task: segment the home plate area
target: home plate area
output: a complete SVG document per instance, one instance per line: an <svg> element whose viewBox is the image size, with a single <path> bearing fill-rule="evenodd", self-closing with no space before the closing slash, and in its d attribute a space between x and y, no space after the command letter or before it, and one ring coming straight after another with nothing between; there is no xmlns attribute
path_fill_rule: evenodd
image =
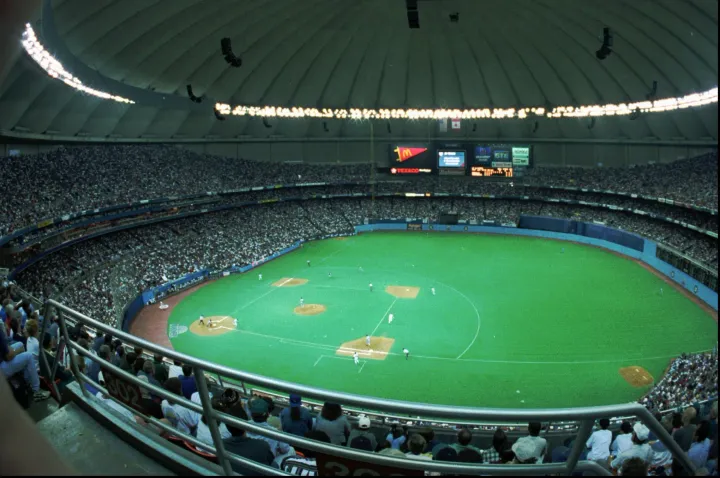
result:
<svg viewBox="0 0 720 478"><path fill-rule="evenodd" d="M336 351L336 355L343 356L352 356L354 352L358 352L359 356L366 359L385 360L396 339L385 337L378 337L372 336L370 342L369 348L366 343L366 338L362 337L342 344Z"/></svg>

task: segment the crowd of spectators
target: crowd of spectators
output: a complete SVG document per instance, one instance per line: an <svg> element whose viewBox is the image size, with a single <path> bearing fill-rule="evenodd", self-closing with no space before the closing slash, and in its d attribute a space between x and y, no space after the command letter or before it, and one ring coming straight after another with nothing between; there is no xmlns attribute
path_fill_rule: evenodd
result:
<svg viewBox="0 0 720 478"><path fill-rule="evenodd" d="M686 355L674 359L668 370L662 379L642 401L651 410L663 411L673 409L689 404L705 401L718 395L718 360L717 352Z"/></svg>
<svg viewBox="0 0 720 478"><path fill-rule="evenodd" d="M103 145L82 147L62 147L45 153L4 158L0 159L0 175L3 179L5 199L0 206L0 235L5 235L19 228L74 212L162 197L234 190L238 188L281 184L325 182L366 182L371 179L368 164L343 165L333 164L326 165L292 164L243 160L197 153L189 149L170 146ZM666 164L648 165L631 168L533 168L520 182L541 186L576 187L624 192L667 198L717 210L717 153L710 153L699 157ZM399 190L421 187L433 191L477 193L491 194L507 190L511 186L464 177L426 177L400 181L389 187ZM37 187L38 178L44 178L42 187Z"/></svg>

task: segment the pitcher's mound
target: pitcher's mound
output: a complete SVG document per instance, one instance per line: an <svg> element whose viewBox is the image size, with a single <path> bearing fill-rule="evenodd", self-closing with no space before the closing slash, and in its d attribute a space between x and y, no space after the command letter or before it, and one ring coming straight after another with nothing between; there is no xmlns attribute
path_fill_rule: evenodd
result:
<svg viewBox="0 0 720 478"><path fill-rule="evenodd" d="M630 366L630 367L619 368L619 372L624 379L632 386L638 388L645 387L654 383L654 379L650 373L644 368L637 366Z"/></svg>
<svg viewBox="0 0 720 478"><path fill-rule="evenodd" d="M360 357L368 359L381 360L385 360L391 348L395 341L395 339L384 337L371 337L370 346L367 346L365 336L358 339L343 343L336 351L336 355L345 356L351 356L357 351Z"/></svg>
<svg viewBox="0 0 720 478"><path fill-rule="evenodd" d="M234 318L229 316L211 316L204 318L204 325L200 324L199 319L194 321L190 326L190 331L196 335L205 336L215 336L224 334L235 330L234 322Z"/></svg>
<svg viewBox="0 0 720 478"><path fill-rule="evenodd" d="M317 315L322 313L326 311L326 306L321 304L306 304L304 305L295 307L293 312L299 315Z"/></svg>
<svg viewBox="0 0 720 478"><path fill-rule="evenodd" d="M385 292L398 298L408 298L412 299L416 298L419 292L420 288L411 286L386 286Z"/></svg>
<svg viewBox="0 0 720 478"><path fill-rule="evenodd" d="M307 279L293 278L283 278L271 284L272 286L279 287L291 287L303 285L309 281Z"/></svg>

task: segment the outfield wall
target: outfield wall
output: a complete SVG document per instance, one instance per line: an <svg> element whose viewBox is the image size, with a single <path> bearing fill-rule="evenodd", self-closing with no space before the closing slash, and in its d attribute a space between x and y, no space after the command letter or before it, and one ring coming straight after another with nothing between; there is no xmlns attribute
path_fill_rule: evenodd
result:
<svg viewBox="0 0 720 478"><path fill-rule="evenodd" d="M622 231L595 224L579 223L586 226L560 225L556 221L563 221L567 223L578 223L574 221L547 217L546 227L554 229L561 227L579 232L577 233L557 232L553 230L545 230L477 225L441 225L411 222L401 223L394 222L390 223L382 222L356 226L356 232L422 230L429 232L457 232L514 235L571 241L601 247L641 261L660 272L675 283L697 296L716 311L718 310L718 294L692 277L656 257L657 244L650 240ZM529 217L525 224L542 225L541 218ZM582 231L593 236L581 235Z"/></svg>

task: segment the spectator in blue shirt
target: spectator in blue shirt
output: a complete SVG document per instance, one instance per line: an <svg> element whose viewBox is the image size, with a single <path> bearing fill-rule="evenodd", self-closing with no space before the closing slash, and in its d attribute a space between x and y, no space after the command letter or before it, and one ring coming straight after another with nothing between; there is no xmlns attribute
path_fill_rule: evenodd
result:
<svg viewBox="0 0 720 478"><path fill-rule="evenodd" d="M33 400L38 401L47 399L51 394L40 389L40 382L37 370L32 354L25 352L18 352L23 349L9 347L4 325L0 325L0 369L5 377L9 378L22 371L25 379L30 385L33 391Z"/></svg>
<svg viewBox="0 0 720 478"><path fill-rule="evenodd" d="M183 374L178 377L181 382L183 396L189 400L191 399L193 393L197 392L197 386L193 374L192 367L188 365L182 365Z"/></svg>
<svg viewBox="0 0 720 478"><path fill-rule="evenodd" d="M290 394L290 407L283 409L280 415L282 430L288 433L299 436L304 437L306 433L312 429L312 417L310 413L306 408L302 406L302 400L299 394Z"/></svg>

